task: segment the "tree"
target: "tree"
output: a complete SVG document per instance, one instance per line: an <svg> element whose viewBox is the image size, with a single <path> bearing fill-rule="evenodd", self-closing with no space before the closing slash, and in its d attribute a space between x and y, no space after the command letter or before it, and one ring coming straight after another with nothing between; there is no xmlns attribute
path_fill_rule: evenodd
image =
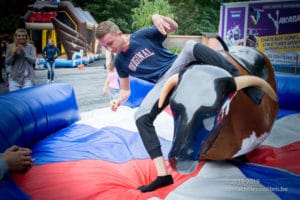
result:
<svg viewBox="0 0 300 200"><path fill-rule="evenodd" d="M78 1L84 10L88 10L98 23L99 22L107 20L110 20L116 23L124 33L130 33L132 30L132 25L131 27L132 21L132 14L133 14L131 9L137 7L139 3L139 0L93 0L85 1L85 3L84 3L80 0L74 1L74 3Z"/></svg>
<svg viewBox="0 0 300 200"><path fill-rule="evenodd" d="M84 0L86 1L78 0L71 0L74 5L90 12L97 22L100 22L106 20L111 20L118 24L124 33L129 33L141 27L151 24L151 15L155 12L171 17L177 21L179 25L179 28L176 34L197 35L203 32L217 32L218 28L220 9L220 4L227 2L247 1L245 0L188 0L190 1L182 0ZM0 3L0 33L13 33L18 26L18 24L20 17L24 16L27 10L27 5L32 4L37 0L2 0Z"/></svg>
<svg viewBox="0 0 300 200"><path fill-rule="evenodd" d="M78 0L71 0L75 5L81 7L85 10L88 10L91 14L98 22L106 20L111 20L118 24L121 29L124 33L129 33L141 28L152 25L151 16L153 13L157 13L168 16L176 20L179 25L179 30L175 33L185 35L198 35L204 32L216 32L218 31L220 8L222 3L228 2L247 1L245 0L188 0L190 1L182 0L84 0L86 1Z"/></svg>
<svg viewBox="0 0 300 200"><path fill-rule="evenodd" d="M0 1L0 34L13 34L18 27L20 21L22 20L21 17L25 15L27 11L27 5L32 4L36 1L34 0L25 0L21 1L17 0L6 0L4 1Z"/></svg>
<svg viewBox="0 0 300 200"><path fill-rule="evenodd" d="M200 0L202 1L196 0L191 0L187 1L183 0L169 0L170 4L174 7L175 11L174 13L176 14L175 19L179 25L178 34L189 35L198 35L205 32L218 32L218 29L220 17L220 7L222 3L229 2L235 2L248 1L246 0Z"/></svg>
<svg viewBox="0 0 300 200"><path fill-rule="evenodd" d="M131 9L133 10L132 21L133 19L132 28L135 30L147 27L152 25L153 24L151 18L152 15L156 13L173 18L175 18L174 17L171 6L169 5L168 1L164 0L156 0L152 1L146 0L141 0L140 3L139 7Z"/></svg>
<svg viewBox="0 0 300 200"><path fill-rule="evenodd" d="M198 35L204 32L217 32L218 28L219 17L221 1L219 0L200 0L202 1L193 0L186 2L178 0L176 1L171 1L174 6L175 11L176 15L175 19L179 25L178 34L189 35Z"/></svg>

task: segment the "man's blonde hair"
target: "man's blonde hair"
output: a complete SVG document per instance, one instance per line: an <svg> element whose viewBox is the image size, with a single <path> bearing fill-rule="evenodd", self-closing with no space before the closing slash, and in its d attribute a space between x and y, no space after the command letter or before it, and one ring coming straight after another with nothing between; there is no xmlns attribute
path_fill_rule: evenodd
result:
<svg viewBox="0 0 300 200"><path fill-rule="evenodd" d="M99 23L97 28L96 31L96 38L100 39L101 38L105 35L109 33L113 34L117 34L120 30L118 26L114 23L111 21L105 21L100 23Z"/></svg>

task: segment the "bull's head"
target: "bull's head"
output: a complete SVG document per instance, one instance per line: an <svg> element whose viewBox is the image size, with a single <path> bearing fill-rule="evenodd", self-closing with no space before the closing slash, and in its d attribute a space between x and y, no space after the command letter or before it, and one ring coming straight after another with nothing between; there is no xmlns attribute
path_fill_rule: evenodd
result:
<svg viewBox="0 0 300 200"><path fill-rule="evenodd" d="M235 95L237 91L250 86L259 88L273 99L277 100L276 94L266 81L254 76L242 76L234 78L226 71L218 67L207 65L192 65L181 74L172 76L166 83L162 91L158 106L162 107L166 98L170 95L169 103L174 117L174 129L173 144L169 156L171 166L182 173L190 173L195 169L198 163L200 155L208 149L213 141L210 141L212 137L216 137L220 128L222 127L222 119L227 115L231 101Z"/></svg>

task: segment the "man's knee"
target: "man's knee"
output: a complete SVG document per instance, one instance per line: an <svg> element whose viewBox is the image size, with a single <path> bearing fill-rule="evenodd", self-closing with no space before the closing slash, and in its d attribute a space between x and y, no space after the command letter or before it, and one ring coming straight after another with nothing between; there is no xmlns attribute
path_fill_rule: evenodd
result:
<svg viewBox="0 0 300 200"><path fill-rule="evenodd" d="M238 76L239 75L238 71L235 66L231 63L222 55L218 52L206 46L199 43L197 43L194 47L193 51L194 55L198 62L199 62L202 64L208 64L212 65L217 66L224 69L230 73L234 76Z"/></svg>
<svg viewBox="0 0 300 200"><path fill-rule="evenodd" d="M141 116L137 118L137 116L135 116L135 122L138 129L139 130L146 129L148 125L150 122L149 116L148 118L147 115L142 115L144 116Z"/></svg>
<svg viewBox="0 0 300 200"><path fill-rule="evenodd" d="M185 43L185 44L182 51L188 51L192 52L194 48L194 47L197 43L197 41L193 40L187 40Z"/></svg>

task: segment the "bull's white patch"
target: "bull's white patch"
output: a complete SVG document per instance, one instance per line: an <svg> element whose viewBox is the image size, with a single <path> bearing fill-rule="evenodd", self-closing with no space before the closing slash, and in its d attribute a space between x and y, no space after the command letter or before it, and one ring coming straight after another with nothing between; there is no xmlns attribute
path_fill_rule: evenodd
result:
<svg viewBox="0 0 300 200"><path fill-rule="evenodd" d="M217 94L215 89L215 84L214 80L216 79L207 73L208 69L204 71L194 70L188 70L184 73L184 77L181 80L181 84L178 84L176 90L173 94L173 100L179 104L184 105L185 109L185 113L187 116L187 121L189 122L192 120L195 113L197 111L202 107L212 107L217 99ZM198 80L195 82L190 82L193 80ZM195 84L191 88L191 83ZM205 69L202 66L201 69ZM190 84L185 84L187 82ZM201 77L201 79L198 78ZM197 89L194 88L197 87Z"/></svg>
<svg viewBox="0 0 300 200"><path fill-rule="evenodd" d="M241 149L232 157L236 157L242 155L243 155L253 150L259 146L257 145L259 145L266 139L269 134L270 133L265 133L259 137L256 137L256 136L255 132L251 132L253 133L247 138L244 138L242 144Z"/></svg>

